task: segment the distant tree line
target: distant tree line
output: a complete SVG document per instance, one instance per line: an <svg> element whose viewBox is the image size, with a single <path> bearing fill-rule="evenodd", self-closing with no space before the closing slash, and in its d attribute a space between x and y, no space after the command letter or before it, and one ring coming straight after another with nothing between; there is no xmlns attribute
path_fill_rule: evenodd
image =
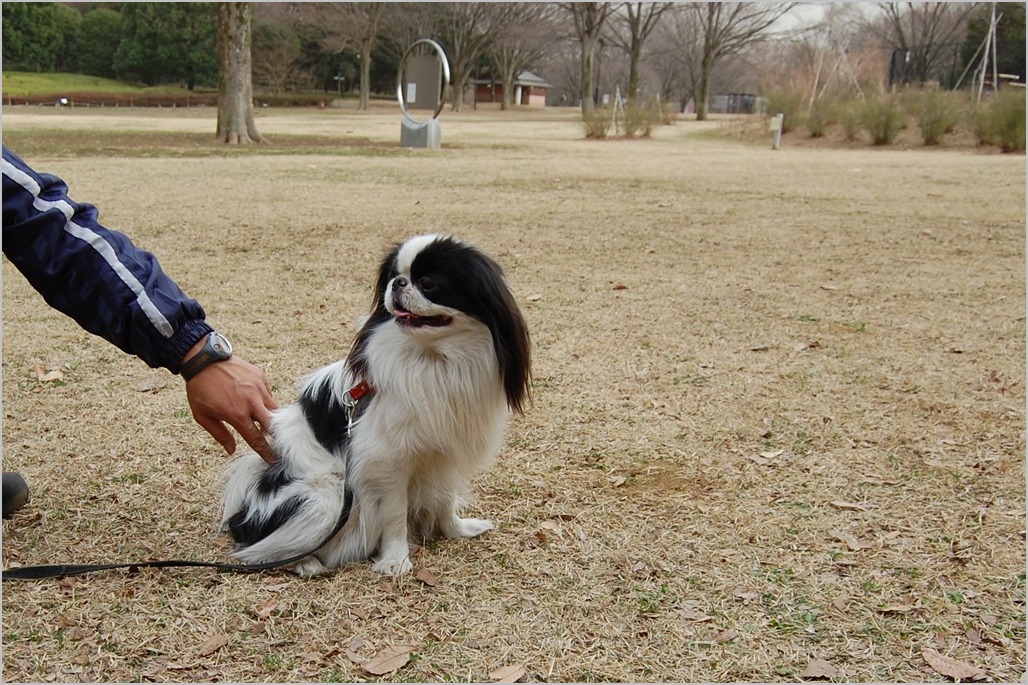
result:
<svg viewBox="0 0 1028 685"><path fill-rule="evenodd" d="M800 91L810 104L832 90L862 91L932 81L947 87L971 64L989 26L991 3L897 2L831 4L822 6L823 18L805 24L799 3L609 2L536 3L446 2L436 3L254 3L252 7L252 72L255 91L272 94L294 91L359 93L359 107L366 108L371 95L393 93L397 69L405 49L416 39L430 36L444 47L452 67L452 108L462 109L472 79L487 77L504 84L504 108L512 106L513 79L528 69L551 82L550 102L581 106L585 113L610 98L617 88L628 101L639 99L695 104L698 117L705 117L717 94L758 93L785 87ZM216 88L218 80L216 41L217 3L46 3L4 2L2 8L4 70L82 73L151 85L179 84L188 88ZM1025 3L998 3L998 70L1025 80Z"/></svg>

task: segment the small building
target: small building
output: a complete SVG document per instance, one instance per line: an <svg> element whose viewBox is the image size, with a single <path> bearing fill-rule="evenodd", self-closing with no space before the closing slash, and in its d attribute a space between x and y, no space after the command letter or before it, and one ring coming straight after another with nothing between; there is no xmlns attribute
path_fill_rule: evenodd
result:
<svg viewBox="0 0 1028 685"><path fill-rule="evenodd" d="M546 107L547 91L553 88L551 84L530 71L523 71L516 77L514 85L515 90L511 100L512 104L534 107ZM487 103L501 103L503 98L503 82L494 77L471 79L474 95L473 101L475 105Z"/></svg>

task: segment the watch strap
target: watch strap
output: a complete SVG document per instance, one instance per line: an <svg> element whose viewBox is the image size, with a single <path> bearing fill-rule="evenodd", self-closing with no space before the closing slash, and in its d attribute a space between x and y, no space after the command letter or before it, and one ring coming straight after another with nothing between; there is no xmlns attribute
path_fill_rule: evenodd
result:
<svg viewBox="0 0 1028 685"><path fill-rule="evenodd" d="M230 358L232 353L232 347L225 338L216 332L212 332L207 335L205 344L197 353L181 365L179 373L187 382L212 363Z"/></svg>

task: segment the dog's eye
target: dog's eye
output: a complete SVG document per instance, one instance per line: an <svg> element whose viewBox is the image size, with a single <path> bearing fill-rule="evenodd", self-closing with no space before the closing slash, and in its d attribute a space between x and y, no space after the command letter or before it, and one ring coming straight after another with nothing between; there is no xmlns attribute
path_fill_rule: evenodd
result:
<svg viewBox="0 0 1028 685"><path fill-rule="evenodd" d="M437 285L434 279L427 277L421 277L417 283L419 288L424 292L430 292L436 289Z"/></svg>

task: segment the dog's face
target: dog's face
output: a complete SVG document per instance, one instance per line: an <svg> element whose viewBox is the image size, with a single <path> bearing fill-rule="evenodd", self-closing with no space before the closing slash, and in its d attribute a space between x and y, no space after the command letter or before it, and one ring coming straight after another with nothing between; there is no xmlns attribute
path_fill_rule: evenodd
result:
<svg viewBox="0 0 1028 685"><path fill-rule="evenodd" d="M511 409L520 410L527 398L530 373L530 344L526 325L501 269L495 261L474 247L452 238L435 235L413 237L394 248L380 263L374 311L355 341L350 361L358 372L364 370L363 361L371 331L382 325L397 325L404 333L426 344L472 329L489 331Z"/></svg>
<svg viewBox="0 0 1028 685"><path fill-rule="evenodd" d="M459 275L454 269L463 262L458 247L438 240L436 236L420 236L402 244L389 261L389 275L382 298L383 305L403 330L414 335L432 335L455 325L455 317L461 318L465 315L475 316L469 309L464 285L458 281Z"/></svg>

